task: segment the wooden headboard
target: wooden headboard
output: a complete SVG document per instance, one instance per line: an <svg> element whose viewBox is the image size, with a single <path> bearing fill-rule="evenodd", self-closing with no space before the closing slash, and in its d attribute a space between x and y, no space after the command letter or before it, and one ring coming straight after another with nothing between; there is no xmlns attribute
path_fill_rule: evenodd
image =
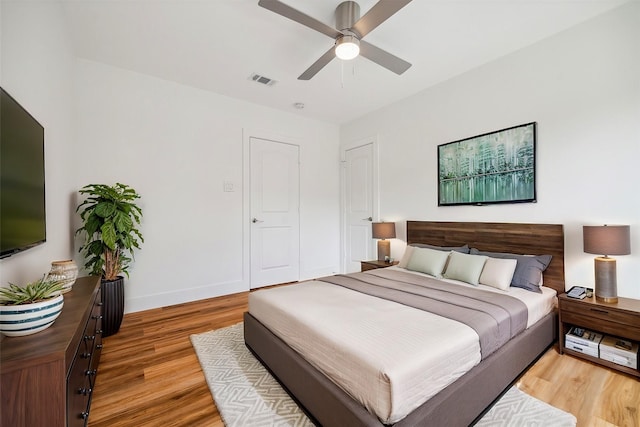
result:
<svg viewBox="0 0 640 427"><path fill-rule="evenodd" d="M486 223L478 222L444 222L422 221L407 221L407 243L423 243L441 246L460 246L466 244L481 251L502 252L533 255L539 255L548 254L553 256L551 263L544 272L544 285L554 289L559 293L565 292L564 265L564 240L563 225L559 224Z"/></svg>

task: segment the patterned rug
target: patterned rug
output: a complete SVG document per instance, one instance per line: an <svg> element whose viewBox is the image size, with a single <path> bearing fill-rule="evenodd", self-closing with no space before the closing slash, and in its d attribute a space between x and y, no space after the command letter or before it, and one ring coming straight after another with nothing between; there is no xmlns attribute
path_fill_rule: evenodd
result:
<svg viewBox="0 0 640 427"><path fill-rule="evenodd" d="M243 335L243 323L197 335L191 335L191 339L217 407L224 422L227 427L268 426L313 426L313 424L290 397L245 346ZM518 426L525 427L573 427L577 424L574 416L536 399L513 386L475 426L494 427L498 426L511 427Z"/></svg>

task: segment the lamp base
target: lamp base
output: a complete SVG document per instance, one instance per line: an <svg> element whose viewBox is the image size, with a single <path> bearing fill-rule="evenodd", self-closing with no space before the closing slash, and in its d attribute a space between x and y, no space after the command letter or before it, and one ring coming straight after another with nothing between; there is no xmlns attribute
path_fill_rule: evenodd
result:
<svg viewBox="0 0 640 427"><path fill-rule="evenodd" d="M385 257L391 258L390 257L390 241L385 239L381 239L383 240L379 240L377 244L378 258L379 261L386 261Z"/></svg>
<svg viewBox="0 0 640 427"><path fill-rule="evenodd" d="M595 276L595 292L596 300L607 303L618 303L617 288L617 280L616 276L617 272L615 259L608 257L596 257L594 262Z"/></svg>

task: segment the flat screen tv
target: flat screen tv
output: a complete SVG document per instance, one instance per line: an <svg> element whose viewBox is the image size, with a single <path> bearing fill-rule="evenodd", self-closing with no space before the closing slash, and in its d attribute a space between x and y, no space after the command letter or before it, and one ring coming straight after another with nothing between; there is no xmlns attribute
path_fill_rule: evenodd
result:
<svg viewBox="0 0 640 427"><path fill-rule="evenodd" d="M46 241L45 188L44 138L44 129L37 120L4 90L0 87L0 258L4 258L38 245Z"/></svg>

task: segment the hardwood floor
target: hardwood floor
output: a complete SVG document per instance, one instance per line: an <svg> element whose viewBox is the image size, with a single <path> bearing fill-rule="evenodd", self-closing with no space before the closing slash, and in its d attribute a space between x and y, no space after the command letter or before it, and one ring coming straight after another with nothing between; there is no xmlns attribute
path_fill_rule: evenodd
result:
<svg viewBox="0 0 640 427"><path fill-rule="evenodd" d="M243 293L125 315L120 333L105 339L89 419L89 427L166 427L195 425L213 427L223 426L189 339L189 335L229 326L242 320L242 314L247 308L248 293ZM518 384L527 393L577 416L579 427L640 427L640 380L636 379L567 355L560 356L553 347L521 378Z"/></svg>

